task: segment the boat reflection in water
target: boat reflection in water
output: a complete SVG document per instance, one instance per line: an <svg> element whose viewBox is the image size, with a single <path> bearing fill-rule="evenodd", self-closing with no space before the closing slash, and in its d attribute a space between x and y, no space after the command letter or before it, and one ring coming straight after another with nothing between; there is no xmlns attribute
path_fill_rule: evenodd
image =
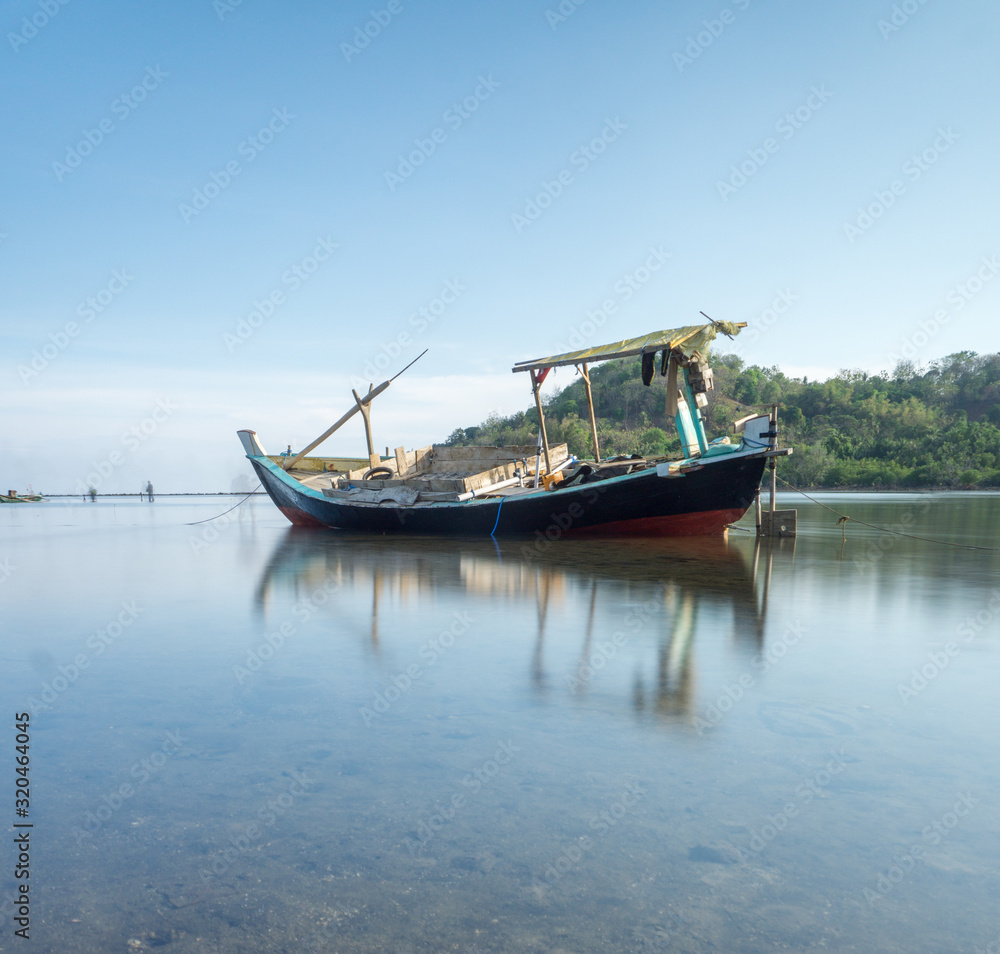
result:
<svg viewBox="0 0 1000 954"><path fill-rule="evenodd" d="M592 691L591 680L627 642L633 667L626 693L636 713L686 720L694 707L695 665L694 642L699 629L717 643L720 633L748 658L762 650L771 568L775 556L790 558L795 541L730 540L713 538L559 541L545 547L521 540L407 538L333 534L292 527L287 531L265 568L255 592L256 610L265 617L272 602L306 598L318 592L333 591L325 611L344 627L356 629L376 658L388 648L386 641L406 639L398 624L389 623L387 610L400 609L405 620L419 617L421 602L447 594L459 604L487 600L500 604L490 615L507 620L505 638L516 628L522 639L504 640L512 653L530 646L529 681L532 693L543 701L568 692L579 702ZM562 668L548 660L550 652L561 657ZM641 630L645 637L637 643L632 637Z"/></svg>

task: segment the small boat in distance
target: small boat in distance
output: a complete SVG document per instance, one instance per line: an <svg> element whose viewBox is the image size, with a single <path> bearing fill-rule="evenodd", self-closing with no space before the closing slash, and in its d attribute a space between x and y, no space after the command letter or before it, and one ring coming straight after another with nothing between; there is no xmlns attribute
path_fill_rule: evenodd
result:
<svg viewBox="0 0 1000 954"><path fill-rule="evenodd" d="M9 489L7 494L0 494L0 502L8 503L25 502L35 502L42 501L44 498L40 495L32 493L29 488L29 493L24 495L19 495L16 490Z"/></svg>
<svg viewBox="0 0 1000 954"><path fill-rule="evenodd" d="M374 452L369 415L371 401L391 384L391 378L361 397L354 391L355 407L301 452L268 457L251 429L237 432L249 460L275 505L295 525L387 534L471 536L541 535L550 540L579 535L681 536L724 533L728 525L742 517L755 500L767 460L791 451L777 448L774 422L769 414L752 415L736 422L733 435L707 439L700 412L714 383L707 361L709 346L719 332L732 337L746 324L712 321L708 323L661 331L603 346L517 363L512 371L529 373L540 423L538 447L449 446L433 445L382 457ZM650 385L657 373L665 379L667 411L674 416L685 457L678 460L637 455L601 460L589 378L590 363L640 356L644 384ZM569 455L567 444L549 445L539 389L551 367L575 365L582 375L589 407L595 459L583 461ZM306 456L356 413L362 413L369 452L367 459Z"/></svg>

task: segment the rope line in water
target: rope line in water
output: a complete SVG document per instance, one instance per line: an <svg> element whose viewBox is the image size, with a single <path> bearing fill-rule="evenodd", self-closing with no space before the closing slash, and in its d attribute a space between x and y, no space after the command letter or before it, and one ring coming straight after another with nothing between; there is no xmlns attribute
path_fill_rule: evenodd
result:
<svg viewBox="0 0 1000 954"><path fill-rule="evenodd" d="M213 521L227 514L241 505L251 496L254 495L261 486L259 482L256 487L236 504L227 510L211 518L186 524L187 525L191 526Z"/></svg>
<svg viewBox="0 0 1000 954"><path fill-rule="evenodd" d="M822 508L834 514L840 518L838 524L851 520L858 524L880 532L889 533L925 542L965 549L993 552L1000 552L1000 547L992 547L962 544L938 539L925 537L890 528L873 525L835 510L812 497L783 478L776 475L777 479L794 491L801 494Z"/></svg>

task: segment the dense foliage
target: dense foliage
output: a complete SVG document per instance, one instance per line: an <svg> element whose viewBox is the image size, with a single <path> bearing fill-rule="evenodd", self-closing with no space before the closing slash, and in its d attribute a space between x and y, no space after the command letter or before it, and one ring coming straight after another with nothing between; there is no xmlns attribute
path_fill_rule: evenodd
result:
<svg viewBox="0 0 1000 954"><path fill-rule="evenodd" d="M821 383L786 377L778 368L747 367L736 355L713 355L715 388L703 413L710 438L731 431L733 421L768 405L778 404L782 444L794 447L794 454L780 465L783 477L800 487L901 488L931 487L976 489L1000 487L1000 354L982 356L962 351L922 367L902 361L891 374L846 370ZM590 370L602 457L634 452L650 456L681 456L673 420L664 416L665 379L657 376L650 387L643 386L638 362L610 362ZM578 377L544 404L549 443L567 441L571 452L582 458L594 456L583 381ZM454 430L447 444L533 444L537 435L537 413L534 408L504 418L492 416L479 426Z"/></svg>

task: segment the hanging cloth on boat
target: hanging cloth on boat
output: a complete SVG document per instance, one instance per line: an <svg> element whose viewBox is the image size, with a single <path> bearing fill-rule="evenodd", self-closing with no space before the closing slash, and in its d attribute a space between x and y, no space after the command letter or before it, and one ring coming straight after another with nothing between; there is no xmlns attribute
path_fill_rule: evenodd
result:
<svg viewBox="0 0 1000 954"><path fill-rule="evenodd" d="M646 386L650 385L654 375L655 367L655 352L647 352L642 354L641 358L642 368L642 383Z"/></svg>

